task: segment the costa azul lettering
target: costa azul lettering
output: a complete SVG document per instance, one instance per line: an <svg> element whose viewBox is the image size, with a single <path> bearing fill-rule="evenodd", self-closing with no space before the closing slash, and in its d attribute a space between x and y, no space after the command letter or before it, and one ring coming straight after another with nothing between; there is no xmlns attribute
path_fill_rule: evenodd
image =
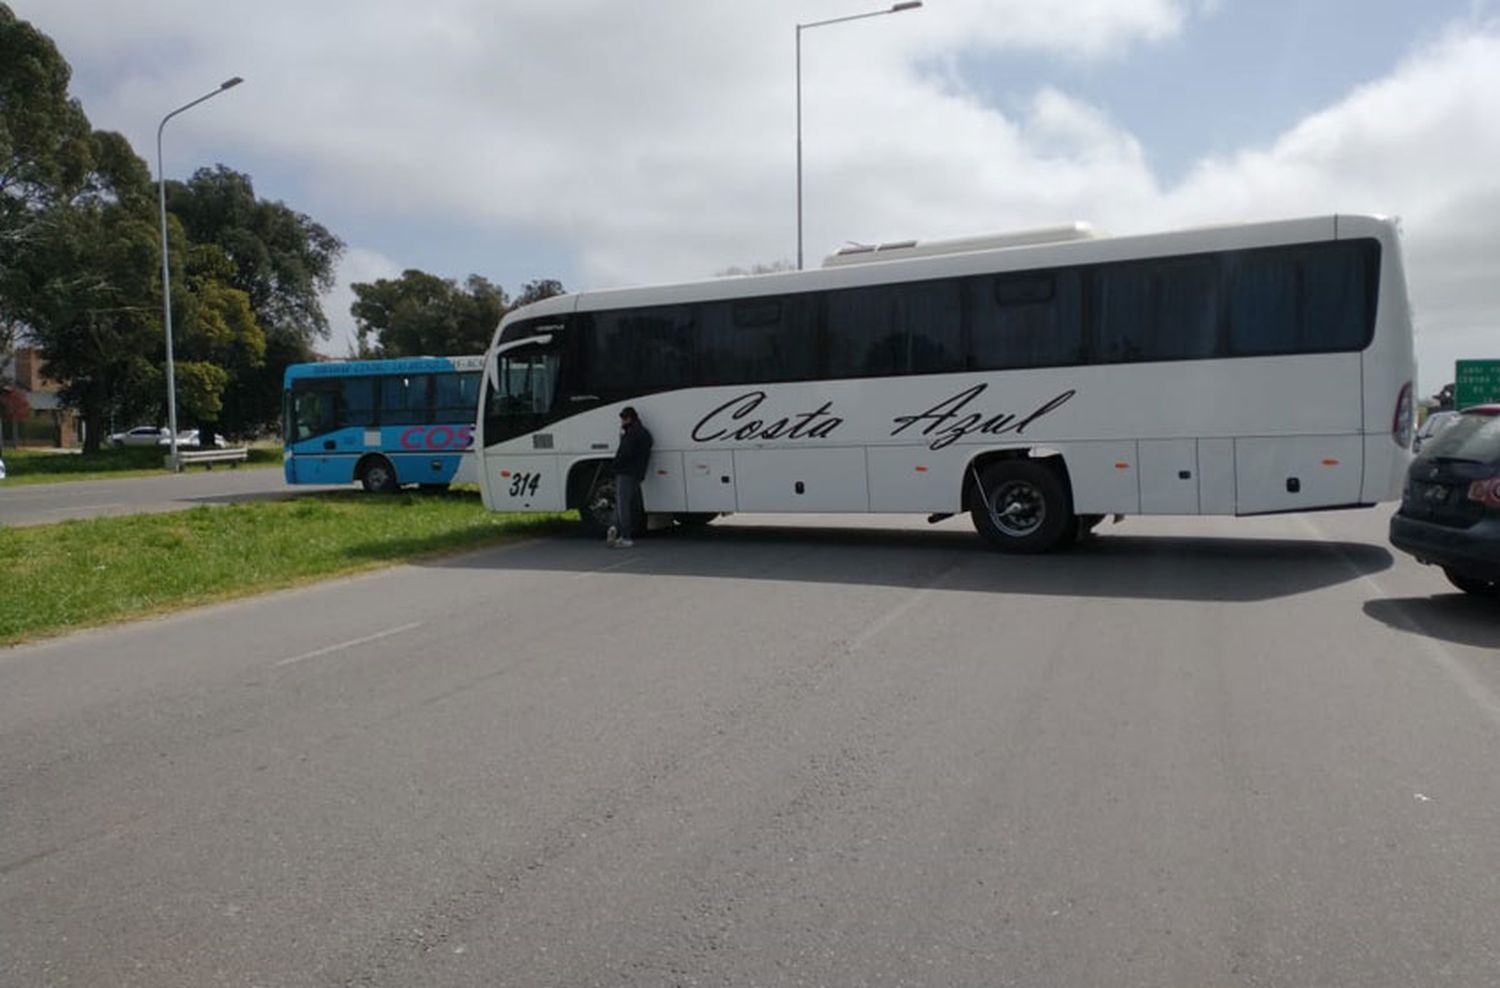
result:
<svg viewBox="0 0 1500 988"><path fill-rule="evenodd" d="M691 434L696 442L823 439L831 437L846 421L834 413L832 401L825 401L816 409L773 417L761 410L768 397L765 391L753 391L738 396L716 407L696 423ZM969 411L968 407L987 391L989 385L980 383L943 400L921 412L893 417L892 437L918 427L921 435L929 439L929 447L934 450L942 449L970 435L1022 435L1028 426L1056 410L1073 398L1076 392L1070 389L1051 398L1029 413Z"/></svg>
<svg viewBox="0 0 1500 988"><path fill-rule="evenodd" d="M398 442L402 450L447 450L468 449L472 442L473 425L437 425L432 427L420 426L407 429L400 434Z"/></svg>
<svg viewBox="0 0 1500 988"><path fill-rule="evenodd" d="M964 412L965 408L987 390L988 385L981 383L957 394L920 413L893 418L896 427L890 435L898 435L923 422L927 423L921 434L932 439L929 445L932 450L942 449L970 435L1023 434L1026 427L1067 403L1077 393L1070 389L1052 398L1024 417L1016 413L1006 412L990 415L980 411Z"/></svg>
<svg viewBox="0 0 1500 988"><path fill-rule="evenodd" d="M754 416L767 397L764 391L755 391L737 397L717 407L697 423L692 432L692 438L700 443L724 440L747 441L785 438L789 440L828 438L845 420L831 414L832 401L825 402L817 409L772 419Z"/></svg>

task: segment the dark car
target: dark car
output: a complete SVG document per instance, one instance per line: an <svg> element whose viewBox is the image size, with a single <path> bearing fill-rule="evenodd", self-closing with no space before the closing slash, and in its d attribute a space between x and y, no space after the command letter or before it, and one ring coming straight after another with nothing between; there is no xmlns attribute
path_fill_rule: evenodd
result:
<svg viewBox="0 0 1500 988"><path fill-rule="evenodd" d="M1451 583L1468 593L1500 598L1500 403L1465 408L1454 422L1429 439L1409 469L1401 507L1389 526L1391 543L1425 563L1440 566Z"/></svg>

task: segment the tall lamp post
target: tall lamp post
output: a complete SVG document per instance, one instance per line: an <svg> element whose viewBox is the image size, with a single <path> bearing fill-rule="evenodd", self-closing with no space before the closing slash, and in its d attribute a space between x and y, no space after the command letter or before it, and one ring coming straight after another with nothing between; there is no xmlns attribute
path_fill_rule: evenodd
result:
<svg viewBox="0 0 1500 988"><path fill-rule="evenodd" d="M175 391L175 374L170 289L169 262L162 143L163 129L171 118L241 83L243 78L236 76L225 81L216 89L168 113L159 124L157 138L163 298L167 373L170 458L174 470L179 469Z"/></svg>
<svg viewBox="0 0 1500 988"><path fill-rule="evenodd" d="M801 38L803 30L872 17L881 16L919 8L923 6L922 0L907 0L894 4L886 9L807 23L797 23L796 28L796 91L797 153L797 270L803 270L803 191L802 168L802 110L801 87Z"/></svg>

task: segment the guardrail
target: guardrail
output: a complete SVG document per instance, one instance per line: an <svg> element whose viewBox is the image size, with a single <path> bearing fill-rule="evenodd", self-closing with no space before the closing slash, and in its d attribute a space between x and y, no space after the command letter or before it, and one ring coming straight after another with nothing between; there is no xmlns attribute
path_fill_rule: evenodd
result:
<svg viewBox="0 0 1500 988"><path fill-rule="evenodd" d="M175 460L170 452L164 456L165 467L179 473L187 466L201 465L210 471L215 463L228 463L234 468L247 459L249 449L245 447L216 449L178 449Z"/></svg>

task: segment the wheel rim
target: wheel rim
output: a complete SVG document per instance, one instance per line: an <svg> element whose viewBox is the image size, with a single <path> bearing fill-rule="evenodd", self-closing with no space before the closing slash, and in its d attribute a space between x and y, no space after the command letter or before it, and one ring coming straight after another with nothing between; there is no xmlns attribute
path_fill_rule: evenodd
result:
<svg viewBox="0 0 1500 988"><path fill-rule="evenodd" d="M1024 537L1033 533L1041 527L1046 517L1046 498L1038 487L1027 481L1013 480L1001 484L991 495L989 507L991 520L999 531L1010 537Z"/></svg>
<svg viewBox="0 0 1500 988"><path fill-rule="evenodd" d="M383 490L389 486L391 479L389 472L383 464L374 464L367 469L366 476L368 484L372 489Z"/></svg>
<svg viewBox="0 0 1500 988"><path fill-rule="evenodd" d="M614 485L612 481L606 481L596 486L588 503L590 513L597 524L601 527L613 524L615 520L615 498Z"/></svg>

